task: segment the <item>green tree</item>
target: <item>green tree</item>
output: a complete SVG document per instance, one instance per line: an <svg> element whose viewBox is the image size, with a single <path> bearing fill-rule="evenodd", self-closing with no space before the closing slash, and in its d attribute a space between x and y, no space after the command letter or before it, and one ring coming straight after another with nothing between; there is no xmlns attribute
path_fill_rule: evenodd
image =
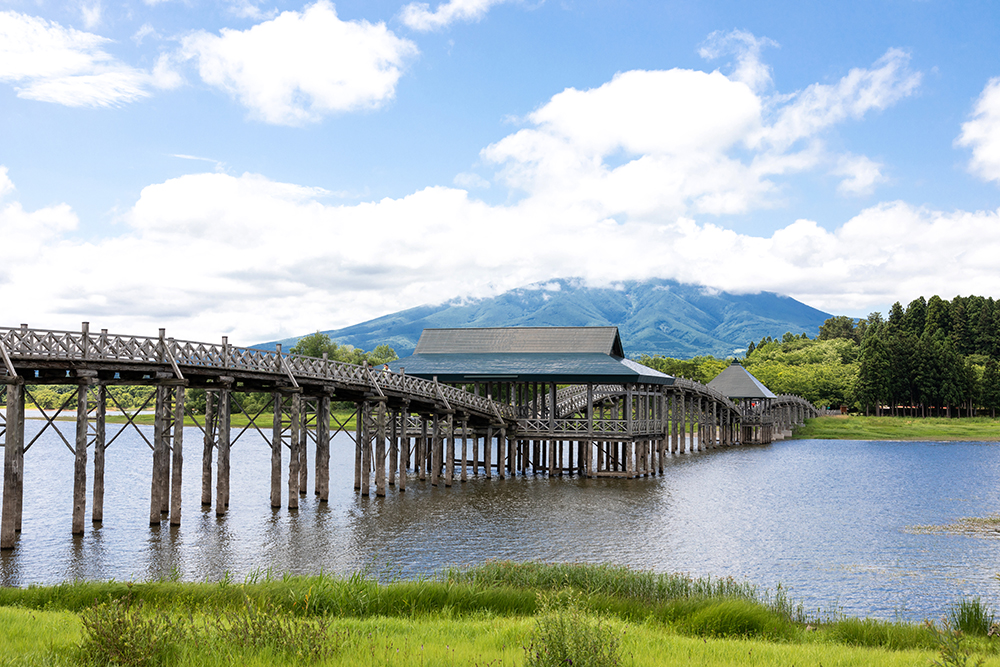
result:
<svg viewBox="0 0 1000 667"><path fill-rule="evenodd" d="M322 333L316 330L316 333L305 336L299 339L293 347L287 351L291 354L321 358L326 353L329 359L338 360L340 346L330 338L328 334Z"/></svg>
<svg viewBox="0 0 1000 667"><path fill-rule="evenodd" d="M880 314L874 312L868 319L865 336L861 343L859 371L855 385L855 395L859 403L864 407L867 415L870 407L874 406L877 414L881 414L881 405L888 402L891 387L890 366L890 357L886 343L883 337L883 327Z"/></svg>
<svg viewBox="0 0 1000 667"><path fill-rule="evenodd" d="M392 348L386 344L379 344L372 352L368 354L368 361L373 366L380 366L389 362L397 360L398 356Z"/></svg>
<svg viewBox="0 0 1000 667"><path fill-rule="evenodd" d="M995 418L997 408L1000 407L1000 372L996 358L990 357L986 363L983 376L981 388L981 397L982 403L986 408L990 410L991 417Z"/></svg>
<svg viewBox="0 0 1000 667"><path fill-rule="evenodd" d="M851 340L855 342L860 342L855 329L855 319L845 316L835 316L828 319L820 326L818 340L830 340L840 338Z"/></svg>

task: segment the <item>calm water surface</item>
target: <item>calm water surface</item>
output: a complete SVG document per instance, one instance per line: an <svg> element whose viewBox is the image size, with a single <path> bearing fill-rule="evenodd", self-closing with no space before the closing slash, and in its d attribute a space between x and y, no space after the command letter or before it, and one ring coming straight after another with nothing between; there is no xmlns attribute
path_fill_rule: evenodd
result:
<svg viewBox="0 0 1000 667"><path fill-rule="evenodd" d="M73 456L51 429L26 454L23 530L16 548L0 554L0 584L21 586L75 579L147 579L178 574L185 580L217 580L229 573L238 580L258 568L279 573L351 572L367 567L386 576L412 577L487 559L610 562L638 568L745 579L772 590L779 582L810 610L915 620L939 616L959 595L977 595L1000 606L1000 537L910 533L907 526L948 523L962 517L991 515L1000 511L1000 444L916 443L805 440L674 457L663 477L634 480L545 479L474 479L446 490L409 478L406 493L365 500L353 494L353 441L338 435L332 443L330 503L318 503L311 488L297 511L269 507L269 447L258 435L245 434L233 448L230 513L221 519L200 507L201 433L195 428L185 430L184 513L181 528L148 527L151 452L141 437L125 432L107 452L105 523L81 537L71 537ZM43 423L29 420L25 431L29 441ZM109 438L119 427L109 425Z"/></svg>

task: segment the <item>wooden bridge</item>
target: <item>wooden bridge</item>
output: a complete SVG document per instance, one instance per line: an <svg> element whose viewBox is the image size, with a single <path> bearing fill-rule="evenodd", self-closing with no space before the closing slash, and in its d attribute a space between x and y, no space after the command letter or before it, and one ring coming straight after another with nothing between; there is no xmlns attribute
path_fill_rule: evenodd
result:
<svg viewBox="0 0 1000 667"><path fill-rule="evenodd" d="M355 489L363 495L384 496L388 486L404 493L408 478L448 486L471 475L574 474L592 477L637 477L662 473L668 456L737 444L767 443L819 411L808 402L792 395L773 398L766 407L737 404L705 385L678 377L650 383L614 383L559 387L555 383L487 381L456 384L317 358L231 346L224 336L220 345L170 339L161 328L157 337L123 336L91 331L85 322L79 332L38 330L27 327L0 328L0 401L0 442L5 446L0 548L13 548L21 528L25 452L51 427L75 457L72 533L83 534L86 520L88 451L93 453L92 523L102 523L106 449L127 429L134 428L152 450L149 524L180 524L185 415L193 419L202 433L202 503L224 516L229 505L231 446L252 429L271 444L271 507L282 507L283 485L288 508L296 508L308 485L307 446L315 446L314 492L323 502L329 498L330 437L347 428L331 416L331 400L355 404ZM155 413L152 440L134 424L141 408L121 411L126 422L109 438L105 410L115 399L108 386L145 385L156 388L148 400ZM60 409L41 413L46 423L33 440L25 443L25 403L33 403L29 387L48 384L77 386ZM243 409L235 392L270 392L271 424ZM203 417L184 409L187 388L206 389L206 406ZM59 429L57 418L75 398L75 430L68 438ZM233 413L244 413L250 424L235 434L230 420ZM282 483L283 456L288 452L286 485Z"/></svg>

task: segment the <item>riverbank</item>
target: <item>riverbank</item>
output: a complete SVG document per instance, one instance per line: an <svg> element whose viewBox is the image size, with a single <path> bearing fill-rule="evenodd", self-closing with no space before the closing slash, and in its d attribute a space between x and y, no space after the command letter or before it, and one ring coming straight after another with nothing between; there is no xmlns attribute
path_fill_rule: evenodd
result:
<svg viewBox="0 0 1000 667"><path fill-rule="evenodd" d="M1000 420L982 417L964 418L945 418L881 417L846 415L807 419L803 426L795 428L792 438L798 439L882 440L889 441L945 441L990 442L1000 441Z"/></svg>
<svg viewBox="0 0 1000 667"><path fill-rule="evenodd" d="M563 665L568 658L576 665L780 665L799 664L852 665L917 665L944 658L945 638L922 626L870 620L809 618L779 591L772 595L731 579L693 579L682 575L642 573L614 566L521 564L490 562L471 569L448 571L429 579L381 584L359 573L346 579L327 576L274 578L254 576L241 583L117 582L76 582L47 587L0 590L0 665L30 665L129 664L200 665ZM971 623L957 645L984 658L986 665L1000 666L1000 642L985 637L987 627L952 608L954 619Z"/></svg>

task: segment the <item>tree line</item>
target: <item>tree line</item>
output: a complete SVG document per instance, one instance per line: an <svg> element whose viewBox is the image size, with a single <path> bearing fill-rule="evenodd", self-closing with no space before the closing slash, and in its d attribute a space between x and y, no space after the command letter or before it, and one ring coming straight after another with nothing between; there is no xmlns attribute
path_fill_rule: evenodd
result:
<svg viewBox="0 0 1000 667"><path fill-rule="evenodd" d="M859 342L859 366L854 397L866 412L928 416L974 415L985 408L994 417L1000 404L1000 374L997 360L1000 356L1000 307L992 297L958 296L950 301L934 296L925 301L922 297L913 301L904 309L898 301L893 305L886 319L876 312L857 324L853 335Z"/></svg>

